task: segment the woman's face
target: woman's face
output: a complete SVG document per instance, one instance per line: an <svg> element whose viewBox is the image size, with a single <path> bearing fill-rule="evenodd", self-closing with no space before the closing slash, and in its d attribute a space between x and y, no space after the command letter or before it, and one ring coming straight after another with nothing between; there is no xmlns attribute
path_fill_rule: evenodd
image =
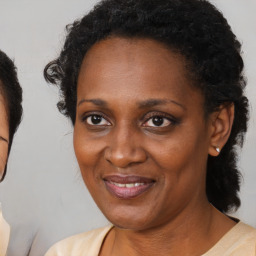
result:
<svg viewBox="0 0 256 256"><path fill-rule="evenodd" d="M186 72L184 59L156 41L147 39L134 39L110 38L94 45L87 54L82 64L78 80L77 95L77 113L74 131L74 148L83 178L93 198L101 210L112 223L120 227L139 230L161 225L173 219L186 210L201 206L207 201L205 190L206 165L211 134L209 122L204 119L203 96L193 85Z"/></svg>
<svg viewBox="0 0 256 256"><path fill-rule="evenodd" d="M0 181L4 171L7 159L8 149L9 131L8 118L5 106L5 103L3 95L0 92ZM1 84L1 80L0 82Z"/></svg>

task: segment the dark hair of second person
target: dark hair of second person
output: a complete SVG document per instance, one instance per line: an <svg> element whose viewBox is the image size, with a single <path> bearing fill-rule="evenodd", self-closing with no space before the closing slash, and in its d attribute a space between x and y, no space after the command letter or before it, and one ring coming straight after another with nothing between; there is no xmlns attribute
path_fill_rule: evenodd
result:
<svg viewBox="0 0 256 256"><path fill-rule="evenodd" d="M0 51L0 92L4 99L5 107L7 114L8 123L9 127L8 150L8 155L10 152L14 135L21 121L23 109L22 108L22 90L18 81L16 68L13 62L4 52ZM6 165L4 172L1 178L1 182L3 180L6 174Z"/></svg>
<svg viewBox="0 0 256 256"><path fill-rule="evenodd" d="M205 98L205 119L209 113L217 110L221 105L233 103L235 107L235 117L230 137L218 157L209 156L207 170L206 190L208 199L216 208L223 212L239 207L240 201L238 194L240 186L240 173L237 166L237 156L236 149L237 145L242 146L244 135L247 129L248 109L248 103L243 91L246 84L242 71L244 66L241 54L241 45L232 31L226 20L216 8L206 1L196 1L192 0L182 1L178 0L170 1L150 1L146 0L134 1L124 1L114 0L101 2L91 13L67 27L68 35L63 49L59 57L47 65L44 72L46 80L60 86L62 98L58 105L59 110L75 123L76 111L76 93L79 70L84 57L92 45L101 40L113 36L128 38L147 38L156 40L164 44L174 51L186 57L187 68L194 82L194 86L199 87Z"/></svg>

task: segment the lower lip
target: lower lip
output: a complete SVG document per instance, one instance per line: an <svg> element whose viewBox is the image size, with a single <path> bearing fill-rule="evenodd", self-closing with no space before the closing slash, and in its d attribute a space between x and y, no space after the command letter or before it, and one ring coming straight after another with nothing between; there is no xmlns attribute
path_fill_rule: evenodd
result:
<svg viewBox="0 0 256 256"><path fill-rule="evenodd" d="M104 181L107 189L115 196L118 198L123 199L129 199L134 198L142 194L147 191L151 186L152 188L153 183L146 183L142 185L136 186L130 188L124 187L120 187L108 181Z"/></svg>

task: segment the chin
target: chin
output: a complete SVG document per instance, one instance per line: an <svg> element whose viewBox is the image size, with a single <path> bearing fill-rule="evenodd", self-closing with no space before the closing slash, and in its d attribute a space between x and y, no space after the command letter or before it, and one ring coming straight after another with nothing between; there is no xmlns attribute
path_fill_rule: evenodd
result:
<svg viewBox="0 0 256 256"><path fill-rule="evenodd" d="M137 208L139 207L123 207L125 206L119 207L117 206L112 208L114 210L110 212L109 211L105 211L105 209L100 208L103 213L108 220L116 227L120 228L121 229L140 230L144 230L149 228L152 226L153 220L148 213L153 212L151 211L147 211L140 209ZM143 215L140 213L144 212L144 214Z"/></svg>

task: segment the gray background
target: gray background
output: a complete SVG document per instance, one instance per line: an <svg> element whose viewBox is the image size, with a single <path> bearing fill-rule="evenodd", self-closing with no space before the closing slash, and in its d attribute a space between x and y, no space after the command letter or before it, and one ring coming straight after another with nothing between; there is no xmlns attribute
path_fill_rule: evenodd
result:
<svg viewBox="0 0 256 256"><path fill-rule="evenodd" d="M15 62L18 67L19 79L24 91L24 117L15 139L8 166L8 173L6 179L0 186L0 199L5 217L12 226L11 238L8 255L13 256L26 255L41 256L55 242L67 236L103 225L107 222L94 204L83 184L74 155L72 141L72 127L69 121L57 112L56 105L58 98L58 90L51 85L47 85L43 78L43 69L46 63L57 56L63 42L65 34L64 27L87 12L97 1L93 0L46 0L42 1L30 0L0 0L0 49L6 52ZM256 0L212 0L227 18L234 32L242 42L245 62L245 71L248 78L247 94L251 102L251 118L249 130L240 163L243 175L241 193L242 205L236 215L244 221L256 227L256 189L255 185L256 175L255 169L256 161L256 85L256 75L255 69L256 65L256 15Z"/></svg>

